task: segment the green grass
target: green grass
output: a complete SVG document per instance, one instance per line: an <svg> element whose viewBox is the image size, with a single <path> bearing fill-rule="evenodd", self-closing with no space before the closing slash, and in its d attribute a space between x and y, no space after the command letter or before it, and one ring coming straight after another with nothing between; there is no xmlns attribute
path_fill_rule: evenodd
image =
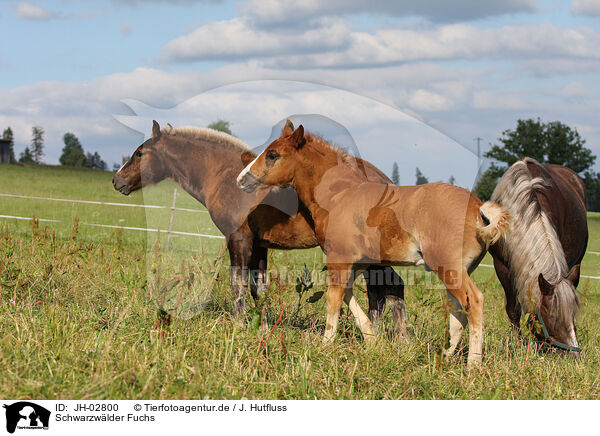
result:
<svg viewBox="0 0 600 436"><path fill-rule="evenodd" d="M502 290L491 268L479 267L473 278L486 295L484 360L480 369L466 370L466 336L457 357L446 361L438 356L447 335L443 292L431 274L415 269L398 269L408 280L406 296L411 335L408 344L389 337L391 319L387 311L374 345L365 345L351 317L344 308L335 344L325 346L321 341L325 317L324 298L313 304L302 302L299 308L293 281L279 285L273 280L268 295L268 316L271 327L280 315L279 295L281 291L284 316L269 337L250 320L242 325L230 317L232 306L226 257L220 260L224 241L187 237L173 238L171 251L156 250L156 236L140 232L74 226L74 221L165 228L170 211L50 202L46 200L22 200L0 197L0 214L60 219L60 225L0 220L0 390L1 398L70 399L140 398L169 399L231 399L244 398L267 399L491 399L598 399L599 393L600 334L595 321L600 315L600 280L583 279L579 287L582 294L582 310L578 320L578 335L584 351L577 363L554 353L540 356L510 335ZM171 205L173 185L169 181L127 198L112 190L110 173L2 165L0 169L0 193L106 201ZM319 249L286 252L270 251L270 267L298 271L303 265L320 272L324 259ZM177 212L174 229L219 234L207 215ZM179 314L166 329L155 329L158 302ZM600 215L589 214L590 251L600 251ZM586 255L582 273L600 277L599 256ZM179 189L177 207L203 209L199 204ZM367 308L363 285L359 282L354 290L362 307ZM317 291L326 288L322 281L316 285Z"/></svg>

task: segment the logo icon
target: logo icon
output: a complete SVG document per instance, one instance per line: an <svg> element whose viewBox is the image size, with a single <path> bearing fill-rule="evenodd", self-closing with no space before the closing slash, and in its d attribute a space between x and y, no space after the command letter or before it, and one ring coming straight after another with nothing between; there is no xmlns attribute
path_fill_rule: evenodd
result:
<svg viewBox="0 0 600 436"><path fill-rule="evenodd" d="M21 401L23 402L17 402L10 405L2 405L6 410L6 428L9 433L14 433L17 428L22 429L48 429L51 412L43 407L31 402Z"/></svg>

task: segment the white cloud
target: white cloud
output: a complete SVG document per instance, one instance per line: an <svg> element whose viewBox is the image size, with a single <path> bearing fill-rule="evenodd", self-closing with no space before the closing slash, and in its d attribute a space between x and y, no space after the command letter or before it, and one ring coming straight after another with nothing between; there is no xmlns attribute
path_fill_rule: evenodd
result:
<svg viewBox="0 0 600 436"><path fill-rule="evenodd" d="M149 3L163 3L179 5L188 5L198 3L220 3L224 0L112 0L116 3L127 4L131 5Z"/></svg>
<svg viewBox="0 0 600 436"><path fill-rule="evenodd" d="M438 111L451 109L452 105L450 101L445 97L437 93L422 89L418 89L413 92L408 101L409 105L413 108L420 111Z"/></svg>
<svg viewBox="0 0 600 436"><path fill-rule="evenodd" d="M237 60L262 59L267 67L300 69L311 68L362 68L426 60L537 59L561 58L600 59L600 32L588 27L568 28L547 24L508 25L496 28L483 29L468 24L455 24L417 30L392 28L380 29L372 33L351 31L342 19L321 19L305 30L273 28L269 30L257 29L247 18L237 18L232 20L208 24L170 42L163 47L163 59L171 61L203 61L220 59Z"/></svg>
<svg viewBox="0 0 600 436"><path fill-rule="evenodd" d="M571 12L576 15L600 16L600 1L596 0L573 0L571 4Z"/></svg>
<svg viewBox="0 0 600 436"><path fill-rule="evenodd" d="M487 65L480 68L423 63L411 63L377 68L310 70L269 69L257 63L236 63L205 73L181 72L164 72L147 68L101 77L90 82L76 83L42 82L14 89L0 89L0 126L11 126L15 132L17 153L30 143L32 125L40 125L46 129L46 162L56 163L63 145L62 138L65 132L72 131L80 138L86 150L98 150L108 163L119 162L122 154L128 154L141 138L115 121L110 114L128 114L119 102L124 99L135 99L159 108L176 108L158 112L166 115L159 117L159 121L203 126L219 118L231 120L236 134L253 145L262 144L274 123L294 113L314 113L327 115L346 126L370 147L395 142L387 136L395 132L394 121L384 107L403 108L402 112L422 119L469 147L474 145L472 139L478 135L492 142L504 129L513 127L517 118L539 117L548 121L558 119L570 125L594 125L600 106L600 93L590 91L589 96L578 97L592 81L573 80L557 87L554 79L536 84L536 90L524 85L514 85L503 69L492 69ZM339 99L340 95L358 93L379 104L355 106L353 98ZM447 179L450 175L435 167L419 166L432 180ZM600 131L596 129L585 137L595 154L600 153ZM316 77L321 84L351 91L347 93L304 83L296 85L288 81L314 82ZM148 133L150 126L147 117L154 115L138 112L142 121L138 130ZM235 83L239 85L216 89L206 94L210 98L196 99L192 97L223 85ZM289 80L277 86L260 80L267 77ZM410 183L414 172L411 162L403 171L410 174ZM390 160L381 159L377 165L386 166ZM372 133L371 143L366 137L367 130Z"/></svg>
<svg viewBox="0 0 600 436"><path fill-rule="evenodd" d="M457 0L450 2L427 0L418 1L408 0L373 0L369 1L355 0L306 0L302 1L292 0L250 0L239 8L242 12L250 16L260 25L278 25L285 24L290 25L317 17L330 16L340 16L361 13L390 15L398 17L409 16L421 16L434 21L444 22L475 19L499 15L523 12L535 12L537 8L535 0L498 0L491 2L472 0Z"/></svg>
<svg viewBox="0 0 600 436"><path fill-rule="evenodd" d="M166 44L163 50L166 59L179 61L192 60L215 60L280 56L289 52L298 53L314 53L343 48L349 41L350 32L343 20L335 19L321 19L316 27L307 29L301 32L289 32L281 31L276 34L251 27L247 18L235 18L230 20L210 23L200 27L188 34L177 38Z"/></svg>
<svg viewBox="0 0 600 436"><path fill-rule="evenodd" d="M50 20L56 18L56 14L49 11L40 6L27 2L18 2L15 7L15 12L17 16L23 19L31 20L44 21Z"/></svg>
<svg viewBox="0 0 600 436"><path fill-rule="evenodd" d="M580 102L584 99L593 95L590 89L584 85L579 81L573 81L564 86L560 91L559 95L567 100Z"/></svg>

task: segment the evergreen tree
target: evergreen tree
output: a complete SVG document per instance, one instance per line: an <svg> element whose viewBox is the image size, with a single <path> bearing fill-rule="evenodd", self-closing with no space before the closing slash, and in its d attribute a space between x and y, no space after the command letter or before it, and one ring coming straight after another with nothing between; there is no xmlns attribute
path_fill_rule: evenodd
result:
<svg viewBox="0 0 600 436"><path fill-rule="evenodd" d="M428 178L424 176L418 167L416 169L416 185L420 185L424 184L429 183Z"/></svg>
<svg viewBox="0 0 600 436"><path fill-rule="evenodd" d="M454 185L455 185L455 178L452 174L449 179L449 184Z"/></svg>
<svg viewBox="0 0 600 436"><path fill-rule="evenodd" d="M391 179L394 184L399 185L400 181L398 164L395 162L393 163Z"/></svg>
<svg viewBox="0 0 600 436"><path fill-rule="evenodd" d="M101 157L98 152L94 152L93 154L89 152L88 152L86 156L87 163L89 168L101 170L105 170L107 167L106 163L101 158Z"/></svg>
<svg viewBox="0 0 600 436"><path fill-rule="evenodd" d="M78 138L72 133L69 132L64 134L63 141L65 145L62 150L62 153L59 159L60 165L75 167L88 167L89 165L82 146Z"/></svg>
<svg viewBox="0 0 600 436"><path fill-rule="evenodd" d="M43 128L35 125L32 129L32 142L30 151L34 162L38 164L42 163L43 150L44 142L44 132Z"/></svg>
<svg viewBox="0 0 600 436"><path fill-rule="evenodd" d="M35 163L34 157L32 153L29 148L30 147L26 147L24 151L20 154L19 161L21 163Z"/></svg>
<svg viewBox="0 0 600 436"><path fill-rule="evenodd" d="M2 137L5 140L9 142L9 163L15 163L16 161L15 155L14 152L14 135L12 130L9 126L8 128L4 130Z"/></svg>

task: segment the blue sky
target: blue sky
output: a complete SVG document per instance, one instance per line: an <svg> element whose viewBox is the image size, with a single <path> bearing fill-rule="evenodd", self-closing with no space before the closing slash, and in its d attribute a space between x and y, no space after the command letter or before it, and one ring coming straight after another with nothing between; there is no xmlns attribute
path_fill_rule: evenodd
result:
<svg viewBox="0 0 600 436"><path fill-rule="evenodd" d="M233 122L234 133L255 147L269 138L270 127L296 110L319 113L328 86L338 90L334 98L355 103L352 116L344 109L327 108L328 116L357 124L347 127L361 138L360 148L379 151L371 159L389 173L392 160L399 160L404 171L401 182L413 183L414 167L429 168L431 180L446 180L453 174L464 187L473 183L473 167L459 159L428 167L428 153L385 155L396 144L442 144L437 135L445 133L457 148L475 149L474 137L482 137L485 148L520 118L539 117L546 121L559 120L577 128L595 153L600 156L600 129L596 120L600 104L600 0L543 1L529 0L501 0L486 3L470 0L442 1L331 0L327 2L282 0L204 1L186 0L28 1L0 1L0 128L11 126L15 132L17 154L30 142L31 126L40 125L46 130L46 163L57 164L64 132L73 131L87 150L99 152L110 165L130 153L143 136L114 119L131 113L121 100L136 100L160 110L161 120L175 125L224 118ZM377 108L393 108L422 122L422 129L407 129L404 135L386 125L387 110L381 110L382 121L360 113L374 108L363 99L343 99L344 91L378 102ZM208 105L199 95L223 86L228 89ZM289 93L272 79L306 83L306 93L291 85ZM199 102L196 106L188 104L185 116L175 108L188 101ZM249 81L255 85L238 87L233 85ZM290 105L291 97L304 99ZM259 107L242 107L250 101ZM377 138L378 144L369 144L369 138ZM245 100L235 94L243 89Z"/></svg>

